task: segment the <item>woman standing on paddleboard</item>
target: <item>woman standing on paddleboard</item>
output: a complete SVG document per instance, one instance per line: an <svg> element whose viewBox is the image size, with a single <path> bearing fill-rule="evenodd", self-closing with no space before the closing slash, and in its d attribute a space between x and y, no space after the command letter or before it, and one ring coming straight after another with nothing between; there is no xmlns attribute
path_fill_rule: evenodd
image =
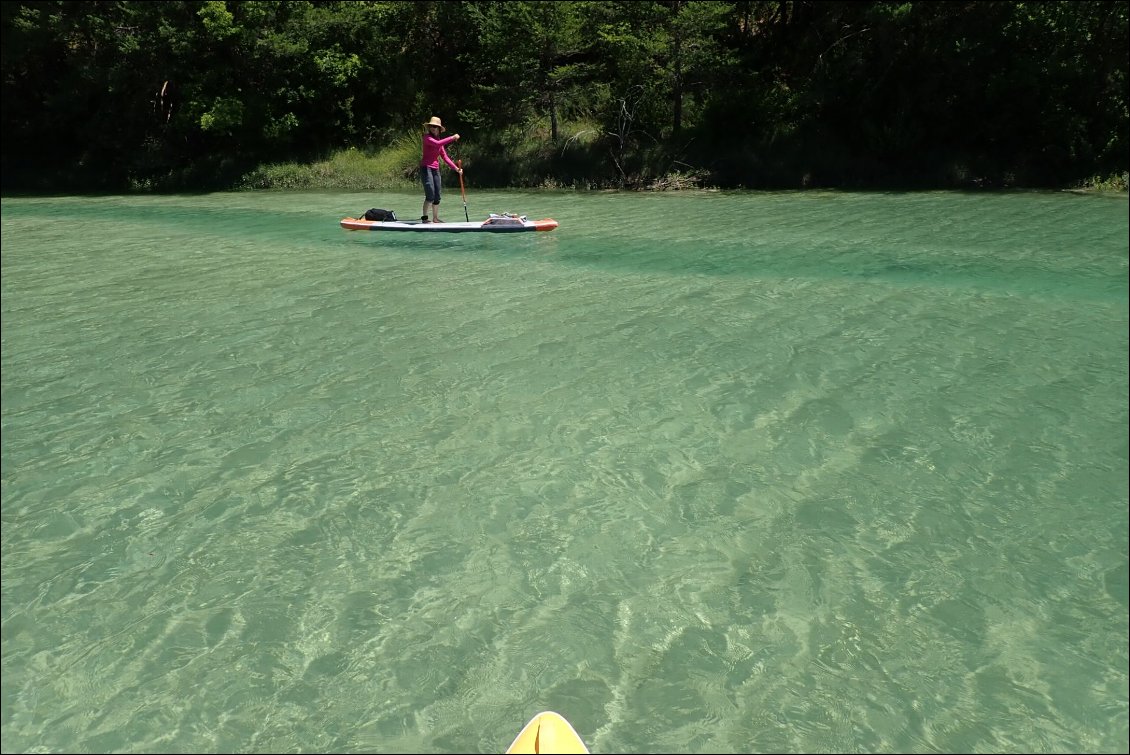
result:
<svg viewBox="0 0 1130 755"><path fill-rule="evenodd" d="M420 163L421 177L425 194L421 219L423 223L429 222L428 214L431 207L431 222L442 223L438 216L438 208L441 198L441 184L439 160L441 156L450 168L462 175L462 170L449 158L444 145L460 140L460 135L456 134L446 138L438 138L445 130L439 117L434 116L424 124L425 130L423 137L423 155Z"/></svg>

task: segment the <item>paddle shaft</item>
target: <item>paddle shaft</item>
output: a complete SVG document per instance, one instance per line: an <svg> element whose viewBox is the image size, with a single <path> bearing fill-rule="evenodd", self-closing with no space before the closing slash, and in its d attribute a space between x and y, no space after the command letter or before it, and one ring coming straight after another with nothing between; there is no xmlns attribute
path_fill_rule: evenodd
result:
<svg viewBox="0 0 1130 755"><path fill-rule="evenodd" d="M462 198L465 215L465 219L469 222L469 217L467 207L467 203L462 172L462 160L460 159L457 163L460 170L459 174L459 178Z"/></svg>

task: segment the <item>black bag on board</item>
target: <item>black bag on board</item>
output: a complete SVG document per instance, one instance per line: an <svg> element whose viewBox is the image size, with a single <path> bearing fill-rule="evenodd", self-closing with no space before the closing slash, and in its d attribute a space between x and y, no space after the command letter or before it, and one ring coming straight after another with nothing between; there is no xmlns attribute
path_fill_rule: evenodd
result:
<svg viewBox="0 0 1130 755"><path fill-rule="evenodd" d="M390 210L376 208L372 208L364 212L363 219L369 221L396 221L395 213Z"/></svg>

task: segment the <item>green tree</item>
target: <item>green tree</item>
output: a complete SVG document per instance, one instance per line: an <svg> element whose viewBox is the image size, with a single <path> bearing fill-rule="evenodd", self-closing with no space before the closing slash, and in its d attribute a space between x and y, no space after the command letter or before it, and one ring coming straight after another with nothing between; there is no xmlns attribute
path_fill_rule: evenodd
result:
<svg viewBox="0 0 1130 755"><path fill-rule="evenodd" d="M469 11L479 31L479 46L465 61L479 73L474 86L476 95L473 107L464 108L463 114L469 119L497 130L505 129L510 124L544 116L549 119L549 140L555 143L560 139L559 125L561 109L568 109L577 104L579 91L589 80L592 70L587 61L590 44L584 34L587 3L566 0L562 2L495 2L475 4Z"/></svg>
<svg viewBox="0 0 1130 755"><path fill-rule="evenodd" d="M420 121L437 114L469 137L461 148L494 170L475 172L499 182L536 180L535 172L565 172L593 184L643 185L671 170L690 168L725 186L854 185L1061 185L1127 170L1128 0L926 2L817 0L453 1L173 0L12 0L0 6L4 186L30 188L216 187L228 185L260 163L315 159L347 146L381 147L418 130ZM564 135L561 124L580 122L585 130Z"/></svg>

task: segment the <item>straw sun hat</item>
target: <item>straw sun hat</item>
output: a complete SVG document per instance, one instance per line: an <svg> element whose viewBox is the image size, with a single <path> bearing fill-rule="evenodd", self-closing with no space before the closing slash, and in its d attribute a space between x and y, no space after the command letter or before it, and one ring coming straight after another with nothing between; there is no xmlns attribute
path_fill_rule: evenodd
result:
<svg viewBox="0 0 1130 755"><path fill-rule="evenodd" d="M435 126L439 127L441 134L446 130L442 124L441 120L438 116L433 116L429 121L423 124L426 127L431 126Z"/></svg>

